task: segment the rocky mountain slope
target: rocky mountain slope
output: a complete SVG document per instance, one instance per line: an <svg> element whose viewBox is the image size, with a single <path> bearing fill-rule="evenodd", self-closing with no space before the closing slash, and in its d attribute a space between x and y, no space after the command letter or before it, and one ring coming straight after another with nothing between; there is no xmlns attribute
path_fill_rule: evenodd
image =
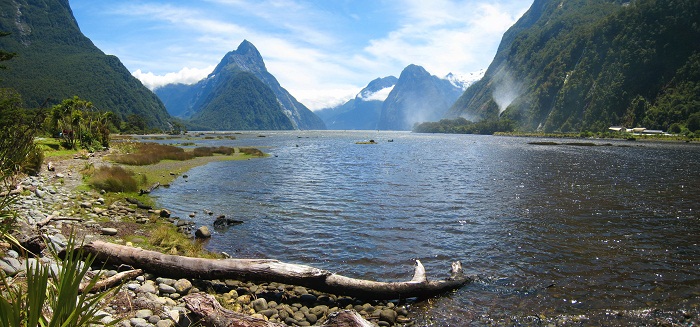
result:
<svg viewBox="0 0 700 327"><path fill-rule="evenodd" d="M155 93L162 99L171 114L183 118L194 128L228 130L239 129L275 129L325 129L325 125L321 119L299 102L281 86L274 76L267 71L262 57L253 44L244 40L236 50L227 54L208 77L193 85L172 84L156 89Z"/></svg>

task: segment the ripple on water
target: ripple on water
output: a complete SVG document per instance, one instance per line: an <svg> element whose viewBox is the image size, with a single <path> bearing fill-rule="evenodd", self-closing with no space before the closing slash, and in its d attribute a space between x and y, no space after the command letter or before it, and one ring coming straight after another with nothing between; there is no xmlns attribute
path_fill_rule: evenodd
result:
<svg viewBox="0 0 700 327"><path fill-rule="evenodd" d="M431 279L448 277L450 261L461 260L467 273L481 276L476 282L448 295L412 305L412 310L419 313L419 325L444 326L533 323L534 316L546 323L574 322L583 315L592 324L634 324L644 317L655 320L654 312L673 321L678 309L696 313L700 303L700 248L697 236L700 232L700 185L694 165L700 161L700 146L646 144L642 147L612 147L534 146L525 138L370 132L304 132L305 138L299 140L294 132L279 132L264 141L276 156L241 162L220 162L191 170L188 182L178 178L170 188L153 192L159 204L182 216L205 208L247 221L217 234L208 247L243 256L266 257L315 266L359 278L383 280L411 279L414 259L421 259ZM353 144L358 139L395 139L370 147ZM264 142L243 137L234 141L236 146Z"/></svg>

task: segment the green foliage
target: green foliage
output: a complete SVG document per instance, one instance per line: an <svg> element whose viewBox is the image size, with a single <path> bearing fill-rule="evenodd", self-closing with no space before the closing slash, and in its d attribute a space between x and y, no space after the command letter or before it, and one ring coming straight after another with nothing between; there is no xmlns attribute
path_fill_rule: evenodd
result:
<svg viewBox="0 0 700 327"><path fill-rule="evenodd" d="M44 117L43 112L38 110L30 111L22 108L21 98L17 92L11 89L0 89L0 179L4 187L9 178L19 171L31 175L37 175L43 163L43 152L34 144L34 139L40 127Z"/></svg>
<svg viewBox="0 0 700 327"><path fill-rule="evenodd" d="M90 278L84 292L80 293L80 286L94 260L93 256L88 256L84 263L80 259L83 255L82 250L74 249L75 240L71 237L66 250L66 256L60 263L59 269L54 271L44 264L36 262L31 266L27 261L26 285L9 282L4 273L0 277L3 288L0 298L0 327L22 327L39 326L54 327L73 326L77 327L98 325L103 326L116 325L118 319L105 324L100 321L104 316L98 312L103 308L102 301L115 292L89 293L99 279L99 275Z"/></svg>
<svg viewBox="0 0 700 327"><path fill-rule="evenodd" d="M110 112L100 112L96 111L92 103L75 96L72 98L63 100L61 104L57 105L52 108L50 116L46 123L46 128L50 135L61 137L64 142L64 146L69 149L75 149L79 141L81 147L88 150L92 150L109 147L109 140L110 130L108 125L113 114Z"/></svg>
<svg viewBox="0 0 700 327"><path fill-rule="evenodd" d="M497 132L511 132L515 130L515 122L509 119L489 120L485 120L478 122L472 122L460 117L455 119L443 119L438 122L429 122L418 124L413 128L413 132L422 133L443 133L466 134L478 134L491 135Z"/></svg>
<svg viewBox="0 0 700 327"><path fill-rule="evenodd" d="M134 192L138 191L138 183L134 177L134 173L119 166L104 166L95 170L91 177L89 179L89 185L96 190L104 190L110 192Z"/></svg>
<svg viewBox="0 0 700 327"><path fill-rule="evenodd" d="M9 60L16 56L18 54L1 50L0 51L0 62ZM4 37L10 35L11 33L4 32L0 32L0 37ZM0 69L6 69L7 67L3 65L0 65Z"/></svg>
<svg viewBox="0 0 700 327"><path fill-rule="evenodd" d="M124 67L117 57L104 54L86 37L82 34L72 14L68 1L2 1L0 5L0 12L15 14L0 15L0 31L12 32L10 36L0 38L0 50L19 53L7 66L6 74L0 78L0 87L12 87L22 94L25 108L49 107L75 95L90 100L98 111L112 111L121 120L125 120L130 114L143 116L149 127L166 128L166 123L170 118L162 102Z"/></svg>
<svg viewBox="0 0 700 327"><path fill-rule="evenodd" d="M700 58L700 22L700 8L695 0L646 0L628 1L606 0L568 0L564 2L554 1L536 1L530 11L509 31L484 79L470 87L451 110L451 115L494 119L497 114L490 105L501 87L518 90L517 96L502 115L517 120L522 131L565 132L593 131L601 132L613 125L667 130L674 122L683 126L693 113L698 112Z"/></svg>

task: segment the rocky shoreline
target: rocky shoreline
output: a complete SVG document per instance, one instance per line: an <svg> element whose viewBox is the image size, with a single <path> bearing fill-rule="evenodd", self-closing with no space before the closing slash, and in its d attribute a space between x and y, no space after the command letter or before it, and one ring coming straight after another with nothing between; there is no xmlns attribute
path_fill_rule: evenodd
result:
<svg viewBox="0 0 700 327"><path fill-rule="evenodd" d="M197 320L190 314L181 298L185 295L203 291L214 293L221 303L230 310L265 320L293 326L309 326L322 324L330 314L344 310L355 310L364 318L379 326L412 326L416 324L409 313L410 304L393 301L366 301L324 293L298 286L275 283L254 283L236 280L210 280L182 279L176 280L145 273L125 283L111 299L104 312L104 322L121 319L119 326L130 327L161 326L189 326ZM64 249L72 232L77 239L87 242L99 239L129 245L134 245L120 237L124 235L142 235L145 240L149 236L139 227L158 219L167 219L179 226L191 226L187 221L164 217L159 210L151 210L125 199L107 203L103 194L78 187L82 184L81 168L92 166L96 167L107 164L101 158L107 153L98 153L89 157L56 160L51 163L53 171L43 169L38 176L29 176L20 181L16 190L19 200L14 206L18 214L19 226L15 235L28 248L34 253L42 252L42 257L23 259L17 251L9 249L9 245L0 246L0 267L10 278L22 276L27 264L31 265L37 262L47 264L53 269L58 269L58 265L44 247L45 242L58 249ZM118 273L120 267L104 267L93 270L88 274L110 277Z"/></svg>

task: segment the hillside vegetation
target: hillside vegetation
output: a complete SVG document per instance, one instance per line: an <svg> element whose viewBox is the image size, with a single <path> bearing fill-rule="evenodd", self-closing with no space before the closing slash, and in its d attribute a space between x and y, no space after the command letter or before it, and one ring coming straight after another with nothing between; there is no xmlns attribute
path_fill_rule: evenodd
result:
<svg viewBox="0 0 700 327"><path fill-rule="evenodd" d="M505 34L497 55L483 79L470 87L450 109L447 118L463 117L471 121L505 119L516 122L518 131L560 132L602 131L613 125L668 130L686 133L700 131L700 9L696 0L635 0L631 1L609 0L536 0L529 11Z"/></svg>
<svg viewBox="0 0 700 327"><path fill-rule="evenodd" d="M114 112L116 118L126 121L133 115L140 116L149 127L167 128L170 117L161 101L127 70L117 57L104 54L81 32L66 0L52 0L40 1L17 0L0 2L0 31L12 33L8 36L0 38L0 49L17 54L15 58L7 63L0 82L0 87L13 88L21 94L26 107L33 108L43 107L47 108L59 103L64 99L76 96L91 101L98 110Z"/></svg>

